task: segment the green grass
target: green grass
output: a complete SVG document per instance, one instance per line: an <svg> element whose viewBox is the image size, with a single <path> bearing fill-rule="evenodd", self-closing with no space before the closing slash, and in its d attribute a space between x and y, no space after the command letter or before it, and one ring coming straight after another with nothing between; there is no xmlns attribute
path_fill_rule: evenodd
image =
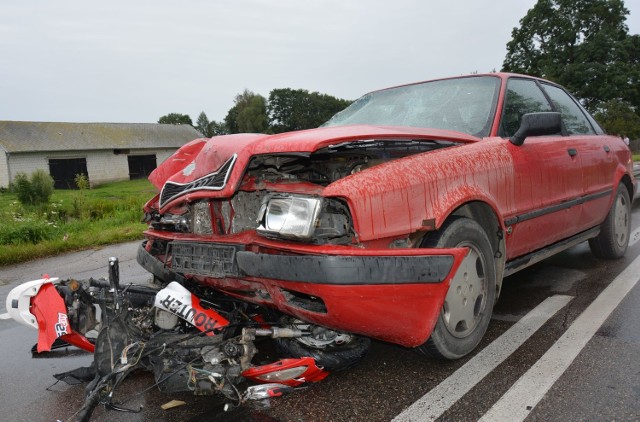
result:
<svg viewBox="0 0 640 422"><path fill-rule="evenodd" d="M640 154L633 154L633 159L634 163L636 161L640 161Z"/></svg>
<svg viewBox="0 0 640 422"><path fill-rule="evenodd" d="M0 227L0 265L6 265L66 252L138 239L142 239L142 233L147 226L141 222L142 216L142 205L156 193L156 189L145 179L107 184L85 191L56 190L53 195L49 204L35 207L24 207L18 201L16 195L10 192L0 193L0 217L4 223Z"/></svg>

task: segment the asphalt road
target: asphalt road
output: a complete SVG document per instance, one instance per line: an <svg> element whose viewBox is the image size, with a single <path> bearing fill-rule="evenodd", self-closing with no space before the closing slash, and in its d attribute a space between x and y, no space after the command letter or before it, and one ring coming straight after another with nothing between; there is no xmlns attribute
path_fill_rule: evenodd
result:
<svg viewBox="0 0 640 422"><path fill-rule="evenodd" d="M116 399L129 401L124 405L134 408L144 406L142 413L132 414L96 409L93 421L199 420L286 421L338 421L445 420L467 421L486 420L640 420L640 288L636 282L640 277L640 235L637 231L625 258L617 261L601 261L592 257L586 244L582 244L506 279L488 333L476 353L459 361L451 362L427 359L399 346L375 342L366 358L354 369L332 374L324 381L284 397L258 402L224 413L220 399L185 395L165 395L154 389L144 392L153 379L146 373L135 374L117 391ZM11 321L0 320L0 406L3 420L34 421L72 420L83 399L83 386L54 385L53 374L88 364L92 357L72 348L57 351L44 358L31 358L30 348L36 341L36 331ZM136 242L92 251L81 252L0 269L0 305L13 285L46 275L66 277L106 276L107 257L119 256L122 281L146 281L149 277L135 262ZM186 405L166 411L160 410L160 405L173 399L184 400ZM636 201L633 211L634 230L640 226L640 207Z"/></svg>

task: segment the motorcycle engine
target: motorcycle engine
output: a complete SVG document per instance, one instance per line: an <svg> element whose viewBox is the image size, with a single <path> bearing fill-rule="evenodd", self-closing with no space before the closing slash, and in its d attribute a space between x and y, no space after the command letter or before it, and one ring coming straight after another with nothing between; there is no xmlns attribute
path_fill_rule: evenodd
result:
<svg viewBox="0 0 640 422"><path fill-rule="evenodd" d="M233 400L239 400L239 393L235 386L244 381L241 373L249 367L256 350L252 336L246 333L225 340L222 334L206 335L189 328L173 314L151 306L133 308L129 306L100 331L97 339L94 357L99 375L103 375L114 370L112 362L122 362L136 363L131 368L140 366L153 372L156 383L160 390L167 393L190 392L197 395L210 395L221 393L226 397Z"/></svg>

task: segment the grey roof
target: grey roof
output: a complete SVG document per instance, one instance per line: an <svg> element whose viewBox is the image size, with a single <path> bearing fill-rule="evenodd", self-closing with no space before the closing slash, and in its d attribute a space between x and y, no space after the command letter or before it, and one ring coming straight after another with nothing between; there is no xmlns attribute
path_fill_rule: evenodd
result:
<svg viewBox="0 0 640 422"><path fill-rule="evenodd" d="M154 124L142 123L76 123L52 122L0 121L0 148L8 152L52 151L115 149L160 148L177 148L194 139L202 137L200 133L192 127L188 125Z"/></svg>

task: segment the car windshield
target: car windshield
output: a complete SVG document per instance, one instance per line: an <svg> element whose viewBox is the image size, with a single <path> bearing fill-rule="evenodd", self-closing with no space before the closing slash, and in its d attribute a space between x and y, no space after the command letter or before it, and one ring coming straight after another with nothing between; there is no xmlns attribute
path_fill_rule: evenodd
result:
<svg viewBox="0 0 640 422"><path fill-rule="evenodd" d="M494 114L500 79L492 76L478 76L434 81L392 88L370 93L357 100L344 110L334 116L322 126L339 126L363 124L394 126L403 126L444 129L461 132L480 137L488 136Z"/></svg>

